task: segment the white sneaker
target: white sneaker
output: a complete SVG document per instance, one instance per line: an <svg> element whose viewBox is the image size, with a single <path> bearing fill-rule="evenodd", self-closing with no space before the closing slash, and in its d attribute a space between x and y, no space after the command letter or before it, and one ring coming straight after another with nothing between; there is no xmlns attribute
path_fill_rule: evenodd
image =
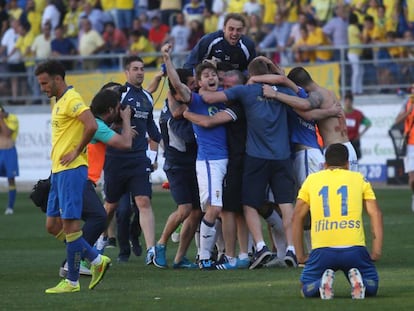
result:
<svg viewBox="0 0 414 311"><path fill-rule="evenodd" d="M7 215L13 215L14 214L14 210L13 209L8 207L8 209L7 207L4 214Z"/></svg>
<svg viewBox="0 0 414 311"><path fill-rule="evenodd" d="M359 270L356 268L351 268L348 273L348 278L350 282L352 288L351 293L352 299L364 299L365 297L365 285L364 285L362 277Z"/></svg>
<svg viewBox="0 0 414 311"><path fill-rule="evenodd" d="M320 294L320 298L324 300L333 299L334 295L333 284L335 276L335 272L331 269L328 269L324 271L324 272L321 279L321 283L319 289Z"/></svg>

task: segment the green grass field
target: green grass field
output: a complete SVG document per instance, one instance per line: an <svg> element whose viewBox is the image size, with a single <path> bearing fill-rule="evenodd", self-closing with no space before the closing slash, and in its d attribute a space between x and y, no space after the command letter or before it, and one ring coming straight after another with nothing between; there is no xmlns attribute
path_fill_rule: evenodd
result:
<svg viewBox="0 0 414 311"><path fill-rule="evenodd" d="M59 280L58 269L64 256L64 247L52 237L47 234L44 228L45 215L29 201L27 193L19 193L16 205L16 213L12 216L4 216L1 208L0 221L0 310L255 310L340 310L414 310L414 215L411 211L410 204L411 195L408 189L377 189L377 197L384 214L384 229L385 233L383 257L377 265L380 276L380 289L378 297L359 301L351 301L350 290L344 276L338 272L335 281L335 299L331 301L323 301L319 299L303 299L299 293L299 277L302 269L283 269L279 268L254 270L220 271L188 271L168 269L162 270L144 264L144 258L132 256L128 264L118 264L116 260L118 249L110 249L105 252L113 259L113 264L102 282L93 290L88 290L89 277L81 277L81 292L72 294L58 295L47 295L43 293L46 288L56 285ZM156 229L158 238L167 217L174 207L168 192L156 192L153 201L157 225ZM171 265L177 244L170 242L167 251L168 261ZM0 207L5 207L7 195L0 193ZM189 252L190 259L195 253L194 246ZM370 230L366 230L368 241Z"/></svg>

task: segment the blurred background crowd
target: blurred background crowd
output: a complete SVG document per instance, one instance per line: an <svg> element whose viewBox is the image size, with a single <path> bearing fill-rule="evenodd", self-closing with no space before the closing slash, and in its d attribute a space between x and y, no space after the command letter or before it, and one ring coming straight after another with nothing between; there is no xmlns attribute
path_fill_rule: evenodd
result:
<svg viewBox="0 0 414 311"><path fill-rule="evenodd" d="M138 54L143 57L147 67L159 67L161 63L158 51L165 42L173 43L174 64L179 68L184 62L186 56L204 34L222 29L224 17L227 13L243 13L247 20L246 34L255 41L258 54L264 54L285 66L338 61L347 62L349 69L349 82L352 93L358 95L363 93L362 84L387 85L395 83L403 86L414 81L414 0L189 0L0 0L0 12L1 38L0 95L8 99L7 104L23 104L19 99L25 96L39 97L40 93L33 74L36 62L53 57L58 57L63 61L68 71L121 70L122 56ZM378 92L389 92L388 88L380 88Z"/></svg>

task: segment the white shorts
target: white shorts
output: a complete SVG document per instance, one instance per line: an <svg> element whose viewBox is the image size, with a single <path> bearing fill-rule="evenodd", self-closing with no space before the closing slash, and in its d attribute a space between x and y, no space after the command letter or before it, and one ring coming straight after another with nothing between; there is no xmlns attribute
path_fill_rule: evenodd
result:
<svg viewBox="0 0 414 311"><path fill-rule="evenodd" d="M347 147L349 154L348 160L349 162L349 170L359 172L358 161L356 153L354 148L350 142L342 143L342 144ZM324 153L325 155L326 148L324 149Z"/></svg>
<svg viewBox="0 0 414 311"><path fill-rule="evenodd" d="M405 173L414 172L414 145L408 145L407 143L407 150L406 155L404 158L404 171Z"/></svg>
<svg viewBox="0 0 414 311"><path fill-rule="evenodd" d="M309 149L300 150L295 152L293 165L294 167L295 177L299 187L301 186L306 178L309 174L317 172L323 169L325 160L323 153L320 149L313 148Z"/></svg>
<svg viewBox="0 0 414 311"><path fill-rule="evenodd" d="M223 180L225 176L227 168L228 159L223 159L219 160L208 160L210 161L198 160L196 161L196 165L197 179L199 188L200 204L202 211L205 212L208 205L213 206L222 207Z"/></svg>

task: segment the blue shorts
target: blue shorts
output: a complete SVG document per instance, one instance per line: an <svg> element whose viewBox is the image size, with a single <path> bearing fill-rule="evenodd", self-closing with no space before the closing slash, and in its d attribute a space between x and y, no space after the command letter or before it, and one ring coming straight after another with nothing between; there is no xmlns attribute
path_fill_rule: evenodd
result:
<svg viewBox="0 0 414 311"><path fill-rule="evenodd" d="M276 204L293 203L295 198L295 185L292 160L291 159L279 160L269 160L256 158L246 155L245 157L243 178L242 187L242 201L243 205L247 205L256 209L260 208L266 200L267 185L269 185L274 195L274 201Z"/></svg>
<svg viewBox="0 0 414 311"><path fill-rule="evenodd" d="M83 197L85 186L87 179L87 166L81 166L76 168L66 170L56 173L52 173L51 178L51 186L48 199L47 216L52 217L60 217L63 219L81 219L83 204Z"/></svg>
<svg viewBox="0 0 414 311"><path fill-rule="evenodd" d="M192 209L200 209L200 202L198 185L196 171L194 166L193 168L177 169L169 169L165 171L167 177L170 185L170 191L172 196L174 200L177 205L188 204L192 204Z"/></svg>
<svg viewBox="0 0 414 311"><path fill-rule="evenodd" d="M104 171L104 190L107 203L115 203L119 201L123 194L130 193L133 197L140 196L145 196L152 197L152 186L150 181L151 165L149 158L145 157L135 158L127 158L109 157L107 156L105 160Z"/></svg>
<svg viewBox="0 0 414 311"><path fill-rule="evenodd" d="M379 279L377 271L372 260L371 259L366 247L360 246L353 246L355 247L339 248L319 248L312 250L306 263L301 275L300 280L304 285L311 283L320 279L323 273L327 269L331 269L335 271L342 270L345 274L347 279L347 272L352 268L357 268L361 273L364 280L371 280L378 284Z"/></svg>
<svg viewBox="0 0 414 311"><path fill-rule="evenodd" d="M19 174L18 161L17 151L15 147L13 147L9 149L0 149L0 176L2 177L13 178L20 175Z"/></svg>

